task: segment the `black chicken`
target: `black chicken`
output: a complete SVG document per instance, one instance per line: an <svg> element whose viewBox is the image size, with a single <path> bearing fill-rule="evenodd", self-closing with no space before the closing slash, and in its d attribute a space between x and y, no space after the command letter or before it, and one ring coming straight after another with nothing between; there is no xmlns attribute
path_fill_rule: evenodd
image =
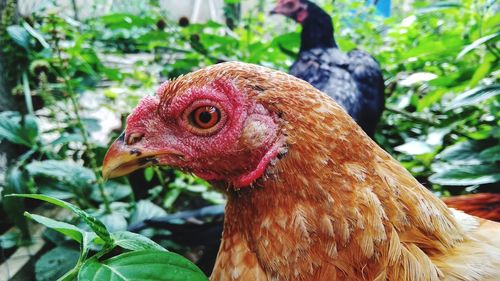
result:
<svg viewBox="0 0 500 281"><path fill-rule="evenodd" d="M277 5L271 13L284 15L294 20L302 25L300 52L297 61L290 67L290 74L307 81L316 88L327 94L340 104L364 130L367 134L373 137L375 129L384 108L384 82L380 68L376 60L368 54L356 49L347 53L342 52L338 47L334 38L334 30L331 17L323 10L315 4L307 0L279 0Z"/></svg>

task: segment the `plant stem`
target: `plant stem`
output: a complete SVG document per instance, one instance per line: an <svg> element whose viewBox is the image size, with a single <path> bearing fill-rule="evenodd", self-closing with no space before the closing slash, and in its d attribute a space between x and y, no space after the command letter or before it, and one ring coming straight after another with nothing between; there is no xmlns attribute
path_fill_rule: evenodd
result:
<svg viewBox="0 0 500 281"><path fill-rule="evenodd" d="M96 162L95 155L93 150L93 146L89 138L88 133L82 121L77 100L75 96L75 93L69 79L63 69L61 49L59 47L59 40L55 39L55 46L58 56L58 60L61 65L61 70L53 66L54 69L62 78L66 87L67 93L71 102L76 119L76 124L81 133L83 140L83 142L86 148L85 153L90 163L91 168L95 174L96 180L100 194L102 198L105 210L105 213L111 213L110 204L104 189L104 181L102 177L99 169Z"/></svg>
<svg viewBox="0 0 500 281"><path fill-rule="evenodd" d="M104 181L98 168L95 157L95 154L93 150L93 146L89 139L88 133L82 121L79 110L78 104L76 99L75 94L71 86L67 77L63 76L63 77L73 109L76 118L77 126L80 130L82 135L84 144L87 148L85 152L90 163L90 165L96 177L99 191L103 200L104 205L106 213L111 213L110 204L104 189Z"/></svg>
<svg viewBox="0 0 500 281"><path fill-rule="evenodd" d="M160 168L155 166L154 168L153 166L153 171L154 169L155 173L157 176L161 186L164 188L166 188L165 180L161 171Z"/></svg>
<svg viewBox="0 0 500 281"><path fill-rule="evenodd" d="M26 71L25 70L22 74L22 79L23 89L25 100L26 106L29 114L34 115L33 103L32 102L31 93L28 80L28 76Z"/></svg>

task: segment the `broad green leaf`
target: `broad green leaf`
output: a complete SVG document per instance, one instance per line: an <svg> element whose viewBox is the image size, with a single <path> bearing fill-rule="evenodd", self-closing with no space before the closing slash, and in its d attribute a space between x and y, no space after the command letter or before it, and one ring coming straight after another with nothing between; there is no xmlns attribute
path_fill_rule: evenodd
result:
<svg viewBox="0 0 500 281"><path fill-rule="evenodd" d="M32 176L44 176L56 179L63 182L71 184L78 187L87 186L91 184L96 181L95 175L93 171L74 162L66 160L47 160L43 161L33 161L25 167Z"/></svg>
<svg viewBox="0 0 500 281"><path fill-rule="evenodd" d="M78 275L78 281L100 281L104 280L125 281L140 281L144 280L153 281L204 281L208 279L198 267L180 255L171 252L148 250L141 250L122 254L101 262L93 258L86 261L83 265Z"/></svg>
<svg viewBox="0 0 500 281"><path fill-rule="evenodd" d="M21 144L26 146L31 147L35 144L38 133L38 127L36 123L35 117L29 115L25 116L24 122L21 122L22 118L18 112L9 111L0 112L0 140L5 139L12 143Z"/></svg>
<svg viewBox="0 0 500 281"><path fill-rule="evenodd" d="M123 214L122 214L118 212L113 212L108 214L104 214L101 216L99 216L99 220L103 223L110 232L121 231L125 230L127 227L127 221Z"/></svg>
<svg viewBox="0 0 500 281"><path fill-rule="evenodd" d="M167 251L163 247L146 237L142 235L126 231L121 231L112 233L112 237L115 244L125 249L134 251L143 250L150 250Z"/></svg>
<svg viewBox="0 0 500 281"><path fill-rule="evenodd" d="M126 197L129 196L132 192L130 185L124 184L119 183L115 181L107 181L105 184L105 193L108 198L108 200L113 201L117 201ZM91 198L96 201L98 202L102 202L102 197L100 192L98 188L93 188L92 191Z"/></svg>
<svg viewBox="0 0 500 281"><path fill-rule="evenodd" d="M14 41L17 44L27 50L29 50L30 46L30 40L31 36L30 35L26 30L26 29L18 25L7 26L7 31L9 35Z"/></svg>
<svg viewBox="0 0 500 281"><path fill-rule="evenodd" d="M478 141L463 141L465 142L460 142L453 145L449 146L441 152L438 156L438 158L449 162L457 163L461 163L476 164L480 162L479 153L484 149L486 144Z"/></svg>
<svg viewBox="0 0 500 281"><path fill-rule="evenodd" d="M72 248L63 246L59 246L49 251L41 256L37 261L35 265L35 276L37 281L52 281L56 280L61 277L67 272L73 268L77 262L80 254L79 251Z"/></svg>
<svg viewBox="0 0 500 281"><path fill-rule="evenodd" d="M492 63L494 63L495 58L492 56L488 56L487 54L483 60L483 61L479 66L474 73L474 74L469 83L470 88L471 87L475 87L479 82L479 81L485 77L489 74L491 69Z"/></svg>
<svg viewBox="0 0 500 281"><path fill-rule="evenodd" d="M24 200L20 198L8 197L9 194L22 193L27 192L26 182L23 175L22 171L17 167L13 167L6 172L5 189L2 193L7 196L3 199L2 206L10 221L14 223L21 231L22 235L24 239L28 239L30 236L30 234L25 216L22 214L25 208L25 204Z"/></svg>
<svg viewBox="0 0 500 281"><path fill-rule="evenodd" d="M4 249L4 250L12 248L17 246L20 241L20 237L19 232L15 231L9 231L0 236L0 249Z"/></svg>
<svg viewBox="0 0 500 281"><path fill-rule="evenodd" d="M417 140L409 140L409 141L402 145L398 146L394 148L396 151L402 152L409 155L417 155L429 153L433 152L434 150L432 147L425 142Z"/></svg>
<svg viewBox="0 0 500 281"><path fill-rule="evenodd" d="M81 134L63 134L51 143L53 145L63 145L71 142L82 143L83 143L83 138Z"/></svg>
<svg viewBox="0 0 500 281"><path fill-rule="evenodd" d="M493 165L480 164L482 165L455 166L451 166L439 171L429 177L429 181L438 184L448 186L466 186L486 184L495 183L500 181L500 167Z"/></svg>
<svg viewBox="0 0 500 281"><path fill-rule="evenodd" d="M154 217L159 217L167 215L167 212L163 209L157 205L156 205L150 201L146 200L141 200L137 202L135 209L131 216L130 220L130 224L132 224Z"/></svg>
<svg viewBox="0 0 500 281"><path fill-rule="evenodd" d="M53 219L46 217L34 214L28 213L30 212L25 212L25 216L49 228L56 230L56 231L65 235L81 244L81 242L85 231L80 229L75 226L65 222L57 221Z"/></svg>
<svg viewBox="0 0 500 281"><path fill-rule="evenodd" d="M494 85L476 87L476 88L472 89L461 94L456 97L447 108L447 110L455 109L456 108L466 106L477 105L478 103L500 94L500 84L492 84Z"/></svg>
<svg viewBox="0 0 500 281"><path fill-rule="evenodd" d="M480 38L476 40L471 44L467 46L458 54L457 59L459 59L463 57L466 54L480 46L480 45L488 43L491 41L493 41L498 40L498 39L500 36L500 32L495 32L497 33L490 34Z"/></svg>
<svg viewBox="0 0 500 281"><path fill-rule="evenodd" d="M480 152L479 155L479 159L485 162L489 162L492 163L499 161L500 161L500 145L496 145L496 146L491 147Z"/></svg>
<svg viewBox="0 0 500 281"><path fill-rule="evenodd" d="M112 241L110 234L103 223L90 215L76 206L70 203L65 202L61 200L43 195L37 194L15 194L10 196L35 199L47 202L70 210L81 218L95 233L107 243L111 243Z"/></svg>

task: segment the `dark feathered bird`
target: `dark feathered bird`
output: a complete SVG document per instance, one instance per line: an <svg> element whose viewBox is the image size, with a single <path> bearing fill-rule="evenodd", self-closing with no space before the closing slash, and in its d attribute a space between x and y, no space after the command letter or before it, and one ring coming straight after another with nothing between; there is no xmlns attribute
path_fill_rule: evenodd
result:
<svg viewBox="0 0 500 281"><path fill-rule="evenodd" d="M300 51L297 60L290 68L290 74L307 81L316 88L327 94L343 107L347 112L364 130L367 134L373 137L375 129L384 108L384 82L380 68L376 60L368 54L356 49L347 53L343 52L338 48L334 36L334 30L331 17L323 10L315 4L306 0L279 0L277 6L273 9L272 13L284 15L302 24L301 41Z"/></svg>

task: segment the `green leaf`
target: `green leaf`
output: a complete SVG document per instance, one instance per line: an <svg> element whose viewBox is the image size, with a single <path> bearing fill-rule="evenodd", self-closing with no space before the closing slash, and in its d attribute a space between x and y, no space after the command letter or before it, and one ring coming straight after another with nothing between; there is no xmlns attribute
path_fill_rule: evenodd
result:
<svg viewBox="0 0 500 281"><path fill-rule="evenodd" d="M53 219L46 217L34 214L28 212L24 212L25 216L51 229L55 230L60 233L78 242L78 243L82 243L82 239L85 231L80 229L73 225L63 222L57 221Z"/></svg>
<svg viewBox="0 0 500 281"><path fill-rule="evenodd" d="M47 160L43 161L34 161L26 166L27 171L33 176L43 176L56 179L63 182L71 184L78 187L87 186L91 184L96 181L95 175L92 170L91 170L71 161L63 160Z"/></svg>
<svg viewBox="0 0 500 281"><path fill-rule="evenodd" d="M0 249L9 249L17 246L20 240L19 233L16 231L9 231L0 236Z"/></svg>
<svg viewBox="0 0 500 281"><path fill-rule="evenodd" d="M136 207L130 218L130 224L131 224L145 220L154 217L159 217L167 215L167 212L163 209L157 205L156 205L150 201L146 200L141 200L137 202Z"/></svg>
<svg viewBox="0 0 500 281"><path fill-rule="evenodd" d="M106 227L110 232L121 231L126 229L127 227L127 221L124 216L124 215L118 212L111 212L113 213L105 214L99 217L100 220Z"/></svg>
<svg viewBox="0 0 500 281"><path fill-rule="evenodd" d="M58 199L43 195L37 194L15 194L10 196L35 199L47 202L63 208L69 209L70 210L81 218L95 233L107 243L112 243L112 240L110 234L103 223L90 215L76 206Z"/></svg>
<svg viewBox="0 0 500 281"><path fill-rule="evenodd" d="M444 168L440 169L434 174L429 177L429 181L433 183L448 186L466 186L486 184L495 183L500 181L500 169L498 166L481 164L482 165L458 166L451 166Z"/></svg>
<svg viewBox="0 0 500 281"><path fill-rule="evenodd" d="M99 281L103 280L126 281L139 281L143 280L154 281L202 281L209 280L198 267L180 255L171 252L147 250L141 250L122 254L101 262L93 258L86 261L83 265L78 275L78 281Z"/></svg>
<svg viewBox="0 0 500 281"><path fill-rule="evenodd" d="M408 155L419 155L433 152L434 150L431 146L426 143L426 142L418 140L410 140L403 144L398 146L393 149L395 150L404 153Z"/></svg>
<svg viewBox="0 0 500 281"><path fill-rule="evenodd" d="M30 236L30 234L25 216L23 215L23 211L25 208L25 204L23 199L10 197L7 196L8 194L23 193L28 191L26 186L26 182L23 175L22 171L17 167L13 167L6 172L5 189L2 194L5 194L5 198L3 198L2 206L11 222L13 222L21 231L22 235L24 239L28 239Z"/></svg>
<svg viewBox="0 0 500 281"><path fill-rule="evenodd" d="M149 167L145 169L144 170L144 176L146 181L149 182L151 181L154 175L154 171L153 167Z"/></svg>
<svg viewBox="0 0 500 281"><path fill-rule="evenodd" d="M481 102L497 95L500 94L500 84L492 84L494 85L475 87L477 88L472 89L461 94L456 97L447 108L447 110L455 109L456 108L466 106L476 105Z"/></svg>
<svg viewBox="0 0 500 281"><path fill-rule="evenodd" d="M27 50L29 50L30 46L30 35L26 30L26 29L18 25L7 26L7 31L9 35L13 40L14 42L23 48Z"/></svg>
<svg viewBox="0 0 500 281"><path fill-rule="evenodd" d="M130 186L126 184L122 184L115 181L107 181L105 184L105 193L108 198L108 200L113 201L117 201L124 198L128 196L132 193L131 187ZM92 191L91 198L96 201L101 202L103 201L100 191L96 188L95 187Z"/></svg>
<svg viewBox="0 0 500 281"><path fill-rule="evenodd" d="M0 113L0 140L5 139L12 143L21 144L26 146L31 147L35 144L38 133L38 128L35 117L30 115L26 116L22 125L21 122L22 118L18 112L10 111L5 111Z"/></svg>
<svg viewBox="0 0 500 281"><path fill-rule="evenodd" d="M479 82L481 80L489 74L491 69L492 64L495 60L494 56L490 56L486 55L483 61L476 70L473 75L469 83L470 88L471 87L475 87Z"/></svg>
<svg viewBox="0 0 500 281"><path fill-rule="evenodd" d="M56 280L61 277L72 268L74 267L78 260L80 253L76 250L72 248L63 246L59 246L49 251L41 256L37 261L35 265L35 276L37 281L51 281Z"/></svg>
<svg viewBox="0 0 500 281"><path fill-rule="evenodd" d="M46 49L50 49L50 46L43 37L44 36L30 26L27 22L23 22L23 26L26 31L32 36L36 39L37 39L40 44Z"/></svg>
<svg viewBox="0 0 500 281"><path fill-rule="evenodd" d="M457 59L459 59L463 57L466 54L480 46L480 45L488 43L488 42L497 40L500 36L500 32L495 32L497 33L490 34L482 37L476 40L471 44L467 46L458 54Z"/></svg>
<svg viewBox="0 0 500 281"><path fill-rule="evenodd" d="M476 164L480 163L479 154L486 146L482 142L476 141L463 141L450 146L443 150L437 157L440 159L450 162L464 164L464 163L471 164Z"/></svg>
<svg viewBox="0 0 500 281"><path fill-rule="evenodd" d="M459 2L443 1L439 1L436 3L431 4L424 8L422 8L416 11L417 14L421 14L435 12L441 12L446 9L460 8L463 5Z"/></svg>
<svg viewBox="0 0 500 281"><path fill-rule="evenodd" d="M493 163L499 161L500 161L500 145L496 145L496 146L491 147L480 152L479 157L479 159L483 161L484 162L488 162Z"/></svg>
<svg viewBox="0 0 500 281"><path fill-rule="evenodd" d="M112 233L112 237L115 244L125 249L134 251L143 250L150 250L167 251L163 247L146 237L142 235L126 231L121 231Z"/></svg>

